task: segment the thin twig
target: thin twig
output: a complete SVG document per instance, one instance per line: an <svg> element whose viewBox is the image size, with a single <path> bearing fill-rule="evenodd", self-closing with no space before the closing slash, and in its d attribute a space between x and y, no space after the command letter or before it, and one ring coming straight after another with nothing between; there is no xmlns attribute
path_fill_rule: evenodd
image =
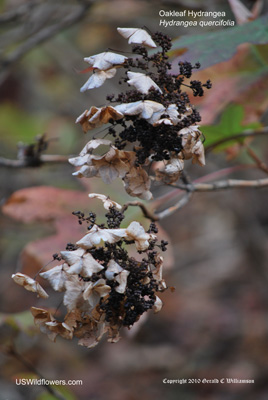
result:
<svg viewBox="0 0 268 400"><path fill-rule="evenodd" d="M188 193L184 196L174 205L158 213L156 213L157 219L160 220L172 214L176 211L184 207L190 200L193 194L192 191L188 191ZM188 185L186 186L192 187L192 184Z"/></svg>
<svg viewBox="0 0 268 400"><path fill-rule="evenodd" d="M144 216L152 221L156 221L159 219L157 215L156 215L146 208L145 204L139 201L134 201L132 202L128 202L123 206L122 211L122 212L126 211L129 206L136 206L140 207L142 211Z"/></svg>
<svg viewBox="0 0 268 400"><path fill-rule="evenodd" d="M64 163L68 162L68 156L56 155L41 155L40 158L32 159L33 158L26 159L28 158L13 160L14 159L9 159L2 157L0 157L0 166L3 166L13 168L23 168L34 167L38 167L44 164Z"/></svg>
<svg viewBox="0 0 268 400"><path fill-rule="evenodd" d="M268 187L268 177L263 179L251 180L239 180L231 179L213 182L214 183L194 183L190 185L180 184L171 184L171 186L174 186L179 189L187 191L199 192L212 191L229 189L238 188L259 188Z"/></svg>
<svg viewBox="0 0 268 400"><path fill-rule="evenodd" d="M221 139L206 147L205 146L205 151L208 152L212 151L212 150L221 145L230 141L242 138L255 136L266 135L268 134L268 126L258 129L255 130L251 129L246 130L238 134L225 138Z"/></svg>
<svg viewBox="0 0 268 400"><path fill-rule="evenodd" d="M262 161L252 149L247 146L247 151L250 157L255 161L258 168L267 174L268 174L268 168L266 164Z"/></svg>

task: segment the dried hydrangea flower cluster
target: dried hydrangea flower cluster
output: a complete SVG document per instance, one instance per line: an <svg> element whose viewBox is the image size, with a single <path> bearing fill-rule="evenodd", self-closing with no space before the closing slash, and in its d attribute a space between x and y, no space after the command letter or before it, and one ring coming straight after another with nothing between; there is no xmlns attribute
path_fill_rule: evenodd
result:
<svg viewBox="0 0 268 400"><path fill-rule="evenodd" d="M193 66L187 62L179 62L180 72L179 76L171 73L171 66L167 54L171 47L171 39L161 33L157 32L151 36L144 29L128 28L118 28L118 32L132 44L133 57L128 57L111 52L105 52L84 59L90 66L93 73L80 91L97 88L103 84L105 80L114 77L118 69L125 68L125 73L118 83L125 83L135 88L118 94L107 96L108 105L103 107L92 106L89 110L85 110L78 118L76 122L81 124L85 133L109 123L108 132L111 136L112 140L93 139L86 145L78 157L70 159L70 163L81 168L73 174L79 177L101 177L105 183L109 183L118 177L122 179L126 190L129 195L148 200L152 197L150 190L151 181L147 172L150 165L155 162L155 179L169 183L178 180L184 167L184 160L192 159L193 163L197 163L201 166L205 164L204 150L202 140L202 135L197 124L201 120L200 115L190 103L189 97L182 87L186 86L192 90L194 96L202 96L204 92L203 87L210 88L211 82L202 83L196 80L191 80L189 84L185 84L185 79L190 79L194 68L200 68L199 62ZM102 156L93 152L102 144L109 147ZM148 52L147 47L152 48L159 47L160 50L152 54Z"/></svg>
<svg viewBox="0 0 268 400"><path fill-rule="evenodd" d="M36 324L52 341L59 335L66 339L79 338L79 344L91 348L97 344L106 332L108 336L108 341L115 342L119 340L119 332L121 327L130 327L137 322L142 314L150 309L156 312L161 311L162 303L156 293L166 290L166 285L162 277L162 271L163 259L156 249L166 250L167 242L163 241L157 243L157 228L153 222L147 233L141 224L135 221L131 222L127 228L119 227L124 218L121 205L112 201L104 195L90 194L89 197L95 197L103 201L106 212L107 224L98 225L96 221L96 215L91 212L87 218L82 212L74 212L80 224L88 223L88 233L75 244L68 244L66 251L53 255L54 259L61 261L61 264L39 274L43 278L47 280L55 291L63 293L63 303L67 309L66 315L59 322L47 309L32 307L31 310ZM37 281L21 273L12 275L14 281L28 290L35 292L42 298L47 298L48 294ZM135 247L139 260L129 255L128 246Z"/></svg>

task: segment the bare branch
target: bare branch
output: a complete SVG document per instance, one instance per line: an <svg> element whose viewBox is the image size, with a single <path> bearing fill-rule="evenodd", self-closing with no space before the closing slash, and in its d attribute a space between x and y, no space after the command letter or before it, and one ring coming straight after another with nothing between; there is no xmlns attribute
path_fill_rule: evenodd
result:
<svg viewBox="0 0 268 400"><path fill-rule="evenodd" d="M34 167L38 167L44 164L63 163L68 162L68 156L56 155L41 155L40 158L34 158L36 159L31 158L27 159L28 158L13 160L14 159L9 159L2 157L0 157L0 166L3 166L13 168L23 168Z"/></svg>
<svg viewBox="0 0 268 400"><path fill-rule="evenodd" d="M79 21L85 16L88 9L96 0L89 0L87 1L80 1L81 5L77 10L68 15L57 23L53 25L48 26L42 29L37 33L29 38L22 44L12 52L9 56L4 59L0 61L0 64L3 70L7 69L14 63L21 59L25 54L31 50L36 46L46 41L54 36L58 33L67 28L73 25ZM4 77L5 78L2 71L2 81Z"/></svg>
<svg viewBox="0 0 268 400"><path fill-rule="evenodd" d="M193 194L192 191L188 191L188 193L184 196L174 205L158 213L156 213L157 219L160 220L172 214L176 211L184 207L190 200ZM192 187L191 183L190 185L185 185L191 187Z"/></svg>
<svg viewBox="0 0 268 400"><path fill-rule="evenodd" d="M173 184L170 186L174 186L179 189L188 191L190 190L194 192L199 192L212 191L229 189L238 188L259 188L268 187L268 177L263 179L251 180L237 180L231 179L213 182L214 183L194 183L190 185L180 184Z"/></svg>
<svg viewBox="0 0 268 400"><path fill-rule="evenodd" d="M238 134L225 138L221 139L206 147L205 146L205 151L208 152L212 151L212 150L221 145L230 141L242 138L255 136L266 135L268 134L268 126L262 128L254 130L252 129L246 130Z"/></svg>
<svg viewBox="0 0 268 400"><path fill-rule="evenodd" d="M268 174L268 168L266 164L262 161L252 149L247 146L247 151L251 158L256 162L256 166L261 170L267 174Z"/></svg>
<svg viewBox="0 0 268 400"><path fill-rule="evenodd" d="M126 211L129 206L136 206L140 207L142 211L144 216L152 221L156 221L160 218L159 217L146 208L145 204L139 201L132 201L134 202L129 202L124 205L122 209L122 212Z"/></svg>

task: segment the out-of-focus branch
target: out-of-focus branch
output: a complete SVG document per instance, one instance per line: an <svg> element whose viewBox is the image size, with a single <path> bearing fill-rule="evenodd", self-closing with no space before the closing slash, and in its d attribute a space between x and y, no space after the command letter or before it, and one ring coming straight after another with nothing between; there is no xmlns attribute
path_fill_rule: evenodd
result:
<svg viewBox="0 0 268 400"><path fill-rule="evenodd" d="M44 164L61 163L69 162L68 161L69 156L55 155L42 155L38 158L28 158L13 160L14 159L9 159L2 157L0 157L0 166L3 166L13 168L19 168L36 167L40 166Z"/></svg>
<svg viewBox="0 0 268 400"><path fill-rule="evenodd" d="M212 151L212 150L221 145L230 141L242 138L257 136L263 135L267 135L268 133L268 126L258 129L255 130L251 129L246 130L238 134L219 140L208 146L205 149L206 152Z"/></svg>
<svg viewBox="0 0 268 400"><path fill-rule="evenodd" d="M255 162L257 167L261 170L267 174L268 174L268 167L257 155L252 149L247 146L247 151L249 155Z"/></svg>
<svg viewBox="0 0 268 400"><path fill-rule="evenodd" d="M29 37L27 40L18 47L9 55L5 58L0 61L0 65L3 71L1 76L0 81L5 77L4 73L5 74L10 66L19 60L28 52L38 45L53 37L58 33L67 28L68 28L78 22L85 17L87 11L92 5L97 0L86 0L82 1L79 1L80 6L78 6L78 9L60 20L60 21L52 25L46 27L42 29L34 35ZM13 16L11 15L9 18Z"/></svg>
<svg viewBox="0 0 268 400"><path fill-rule="evenodd" d="M127 210L129 206L139 206L142 211L144 216L152 221L156 221L159 219L157 215L156 215L147 208L144 203L143 203L139 201L132 201L134 202L129 202L124 205L122 209L122 213L123 212Z"/></svg>
<svg viewBox="0 0 268 400"><path fill-rule="evenodd" d="M189 185L181 184L173 184L170 186L174 186L179 189L188 191L190 190L194 192L198 192L213 191L229 189L236 188L259 188L268 187L268 177L263 179L251 180L239 180L231 179L213 182L214 183L194 183Z"/></svg>
<svg viewBox="0 0 268 400"><path fill-rule="evenodd" d="M8 23L13 22L20 18L24 16L29 12L31 11L31 9L39 3L42 1L40 0L31 0L33 1L29 1L25 4L23 4L15 8L0 15L0 23Z"/></svg>
<svg viewBox="0 0 268 400"><path fill-rule="evenodd" d="M185 206L190 200L193 194L192 191L188 191L188 193L184 196L174 205L158 213L156 213L157 220L160 220L166 217L171 215L176 211L177 211ZM192 185L188 185L186 186L190 186Z"/></svg>

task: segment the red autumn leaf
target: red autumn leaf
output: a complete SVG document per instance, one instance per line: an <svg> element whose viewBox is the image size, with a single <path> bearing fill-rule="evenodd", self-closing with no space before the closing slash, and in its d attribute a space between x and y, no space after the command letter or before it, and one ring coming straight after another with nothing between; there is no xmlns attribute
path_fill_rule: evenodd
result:
<svg viewBox="0 0 268 400"><path fill-rule="evenodd" d="M42 221L43 222L51 222L55 232L52 236L36 240L27 244L23 250L21 255L22 271L31 276L38 270L52 259L53 254L65 249L67 243L77 241L85 231L85 227L79 226L76 219L71 213L74 211L86 209L89 201L87 192L81 192L72 190L68 190L45 186L22 189L12 194L2 208L3 213L19 221L27 223Z"/></svg>

